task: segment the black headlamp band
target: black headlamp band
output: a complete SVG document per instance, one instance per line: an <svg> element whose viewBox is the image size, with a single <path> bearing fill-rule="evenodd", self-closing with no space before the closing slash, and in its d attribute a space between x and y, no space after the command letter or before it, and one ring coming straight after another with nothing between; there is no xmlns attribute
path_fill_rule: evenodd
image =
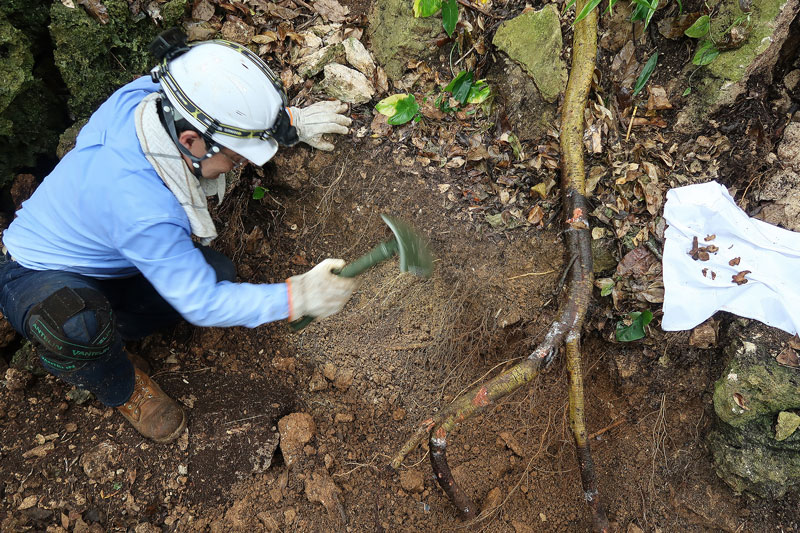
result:
<svg viewBox="0 0 800 533"><path fill-rule="evenodd" d="M184 145L180 143L178 133L175 126L175 115L171 105L164 94L160 92L161 96L157 101L157 108L162 125L166 128L169 135L180 152L192 161L191 167L194 175L199 179L203 178L201 165L202 161L210 158L220 151L219 146L208 136L203 135L209 149L203 156L199 158L190 152Z"/></svg>

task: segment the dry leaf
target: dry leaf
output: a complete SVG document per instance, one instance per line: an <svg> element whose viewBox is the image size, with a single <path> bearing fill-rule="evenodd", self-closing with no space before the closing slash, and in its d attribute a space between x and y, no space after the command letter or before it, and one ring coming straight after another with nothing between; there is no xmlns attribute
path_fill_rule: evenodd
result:
<svg viewBox="0 0 800 533"><path fill-rule="evenodd" d="M740 257L736 257L736 258L731 259L728 264L731 266L736 266L740 264Z"/></svg>
<svg viewBox="0 0 800 533"><path fill-rule="evenodd" d="M660 86L648 86L649 95L647 105L647 111L656 111L660 110L671 109L672 105L666 95L666 92L664 88Z"/></svg>
<svg viewBox="0 0 800 533"><path fill-rule="evenodd" d="M789 341L789 346L794 349L796 350L800 350L800 337L796 333Z"/></svg>
<svg viewBox="0 0 800 533"><path fill-rule="evenodd" d="M745 278L746 274L748 274L752 272L748 270L744 270L732 276L732 281L738 285L742 285L747 283L749 281Z"/></svg>
<svg viewBox="0 0 800 533"><path fill-rule="evenodd" d="M733 393L733 398L735 402L738 406L744 410L748 411L751 409L750 408L746 406L744 398L741 394L737 393Z"/></svg>
<svg viewBox="0 0 800 533"><path fill-rule="evenodd" d="M715 240L716 236L715 234L710 234L712 235L707 235L704 239L705 242L709 242Z"/></svg>
<svg viewBox="0 0 800 533"><path fill-rule="evenodd" d="M349 8L341 5L337 0L318 0L312 3L314 8L321 16L331 22L344 22L349 12Z"/></svg>
<svg viewBox="0 0 800 533"><path fill-rule="evenodd" d="M107 24L110 20L106 7L98 0L78 0L79 4L84 6L89 14L96 20L102 24Z"/></svg>
<svg viewBox="0 0 800 533"><path fill-rule="evenodd" d="M544 214L542 209L539 205L535 205L529 212L527 216L527 220L530 224L535 225L540 224L543 218Z"/></svg>
<svg viewBox="0 0 800 533"><path fill-rule="evenodd" d="M780 364L784 366L795 368L800 367L800 359L794 349L788 346L782 350L780 354L776 357L776 361Z"/></svg>

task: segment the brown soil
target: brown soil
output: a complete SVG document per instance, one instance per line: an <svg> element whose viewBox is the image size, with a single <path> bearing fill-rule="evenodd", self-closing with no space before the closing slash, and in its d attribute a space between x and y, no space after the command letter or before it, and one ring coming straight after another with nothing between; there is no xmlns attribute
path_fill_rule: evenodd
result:
<svg viewBox="0 0 800 533"><path fill-rule="evenodd" d="M567 413L567 385L561 357L531 385L518 390L488 412L464 422L451 436L448 450L455 477L486 512L474 525L462 522L434 480L425 448L414 450L398 472L386 467L391 457L424 419L475 383L525 357L547 329L556 312L565 260L558 225L495 230L484 221L486 209L470 192L492 183L465 167L452 169L422 164L399 128L388 138L357 137L341 139L333 155L300 148L279 156L259 180L270 189L263 201L251 200L250 173L237 183L217 213L222 236L214 245L236 260L242 282L275 282L304 271L326 256L354 259L390 234L378 215L389 212L409 221L428 236L436 259L433 277L425 280L397 272L397 261L387 261L363 275L359 291L341 313L294 334L282 322L257 328L201 329L183 325L130 346L153 363L155 380L190 412L189 432L173 445L156 445L142 439L117 413L93 401L81 406L66 396L70 388L48 376L40 376L18 390L0 390L0 528L4 531L459 531L588 531L591 517L583 498ZM623 344L612 340L616 319L603 304L594 306L583 347L588 429L602 497L615 531L798 531L796 492L780 502L755 501L733 493L715 474L703 439L714 421L710 388L722 369L721 352L690 347L687 333L663 333L655 319L645 341ZM276 450L278 419L293 411L312 415L316 433L290 467ZM728 152L720 161L721 172L758 168L759 152ZM106 441L116 446L100 476L84 466L83 457ZM653 129L636 132L633 137L663 136L663 146L692 142L667 131ZM339 489L339 506L314 495L329 477ZM371 122L370 109L356 109L353 132ZM551 193L545 220L558 214L557 189ZM728 132L744 137L744 123ZM24 454L42 444L40 455Z"/></svg>

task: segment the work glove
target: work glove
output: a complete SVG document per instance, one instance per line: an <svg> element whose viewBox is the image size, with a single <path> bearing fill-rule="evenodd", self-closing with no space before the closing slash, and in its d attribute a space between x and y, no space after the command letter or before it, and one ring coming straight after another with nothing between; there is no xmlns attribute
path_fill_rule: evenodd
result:
<svg viewBox="0 0 800 533"><path fill-rule="evenodd" d="M331 271L342 269L346 264L343 259L329 259L324 260L309 271L301 275L293 276L286 280L288 286L290 322L305 316L323 318L331 315L342 309L356 287L356 278L349 278L336 275Z"/></svg>
<svg viewBox="0 0 800 533"><path fill-rule="evenodd" d="M342 113L347 110L347 105L337 100L332 101L322 101L303 108L289 107L288 111L291 118L291 124L296 128L299 140L315 148L326 151L334 150L334 145L324 139L323 134L330 133L347 134L349 131L348 127L353 121Z"/></svg>

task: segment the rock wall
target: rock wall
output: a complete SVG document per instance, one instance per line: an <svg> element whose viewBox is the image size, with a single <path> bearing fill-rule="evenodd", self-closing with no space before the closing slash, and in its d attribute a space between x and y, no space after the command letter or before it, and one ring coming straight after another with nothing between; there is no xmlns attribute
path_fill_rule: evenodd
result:
<svg viewBox="0 0 800 533"><path fill-rule="evenodd" d="M800 482L800 432L794 431L788 434L780 429L778 422L782 412L789 415L800 409L800 370L798 357L790 343L790 335L755 321L739 320L730 327L726 336L733 340L724 348L728 361L720 379L715 383L713 401L718 420L707 438L716 470L722 479L738 493L747 492L761 497L778 498Z"/></svg>

